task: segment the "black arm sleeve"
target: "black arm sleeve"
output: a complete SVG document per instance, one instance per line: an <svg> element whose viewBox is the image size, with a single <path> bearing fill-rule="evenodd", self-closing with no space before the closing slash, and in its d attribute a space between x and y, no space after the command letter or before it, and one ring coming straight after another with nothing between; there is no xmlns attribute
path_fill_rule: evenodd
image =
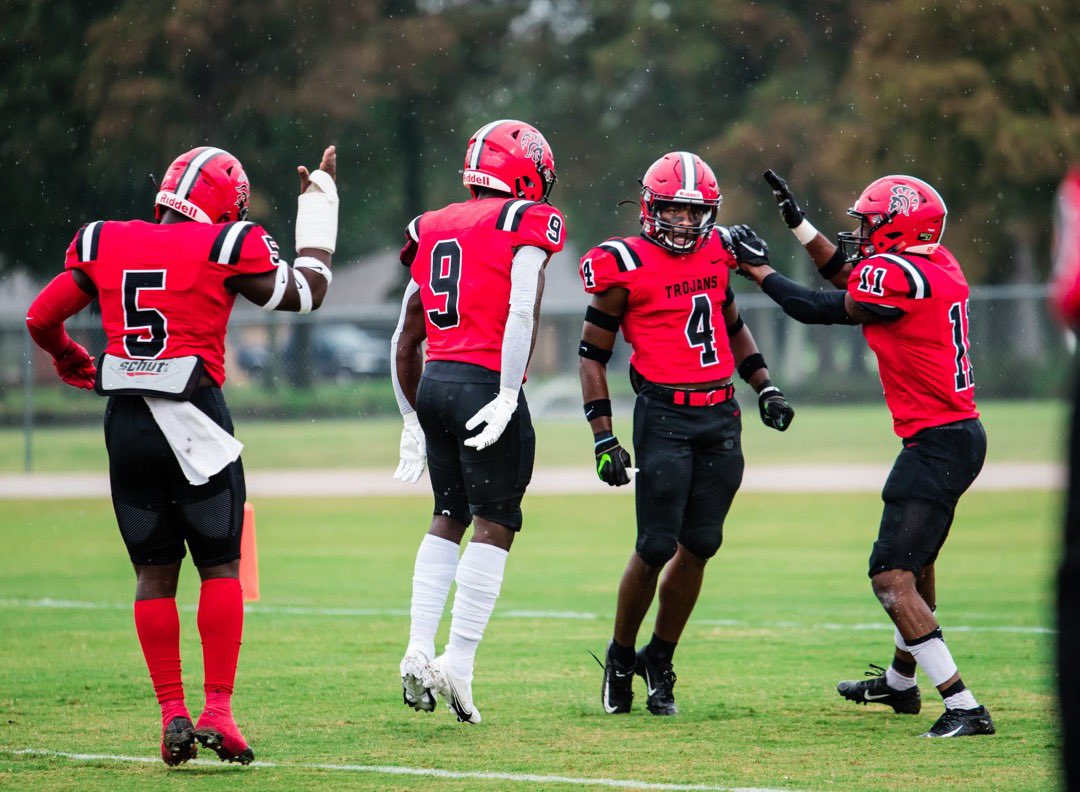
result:
<svg viewBox="0 0 1080 792"><path fill-rule="evenodd" d="M845 290L814 291L775 272L767 276L762 283L762 290L792 318L804 324L841 324L852 325L857 324L848 316L844 306Z"/></svg>

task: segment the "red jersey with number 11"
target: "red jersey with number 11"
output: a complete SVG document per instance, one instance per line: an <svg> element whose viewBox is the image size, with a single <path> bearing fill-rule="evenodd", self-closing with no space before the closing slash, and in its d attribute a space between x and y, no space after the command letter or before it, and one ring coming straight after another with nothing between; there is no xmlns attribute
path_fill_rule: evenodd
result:
<svg viewBox="0 0 1080 792"><path fill-rule="evenodd" d="M700 383L724 379L732 376L734 364L722 311L728 299L733 299L729 289L730 274L735 264L734 258L723 244L717 232L713 231L703 248L691 253L676 254L642 237L609 239L587 252L582 259L579 271L586 293L600 293L616 286L628 290L628 301L621 323L622 334L633 349L631 364L645 379L662 384Z"/></svg>
<svg viewBox="0 0 1080 792"><path fill-rule="evenodd" d="M227 324L236 295L224 282L232 276L261 274L277 268L278 246L262 227L247 221L211 225L194 222L159 224L140 221L95 221L80 229L66 252L66 269L78 269L88 276L98 290L103 330L107 337L107 353L130 359L174 358L197 354L204 361L206 373L219 385L225 381L224 346Z"/></svg>
<svg viewBox="0 0 1080 792"><path fill-rule="evenodd" d="M425 312L428 360L448 360L473 364L500 372L503 335L509 312L512 261L517 247L534 246L554 254L563 248L565 233L562 214L550 204L497 197L454 203L442 209L428 212L414 219L406 228L406 243L401 253L401 263L410 268L411 277L420 287L419 295Z"/></svg>
<svg viewBox="0 0 1080 792"><path fill-rule="evenodd" d="M947 249L940 246L929 256L878 254L865 259L855 265L849 278L848 290L854 301L903 309L903 315L896 320L863 325L863 332L877 359L886 402L892 414L895 434L906 439L923 429L978 417L974 399L974 378L968 351L968 285L957 261Z"/></svg>

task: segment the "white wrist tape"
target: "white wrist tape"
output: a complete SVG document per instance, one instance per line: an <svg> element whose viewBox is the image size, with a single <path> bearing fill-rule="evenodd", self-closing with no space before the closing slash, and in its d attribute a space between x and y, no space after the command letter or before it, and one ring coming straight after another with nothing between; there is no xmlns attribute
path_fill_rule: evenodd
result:
<svg viewBox="0 0 1080 792"><path fill-rule="evenodd" d="M298 205L295 235L297 252L305 248L319 249L333 254L336 246L339 201L336 185L332 177L320 170L315 170L310 175L311 186L298 197Z"/></svg>
<svg viewBox="0 0 1080 792"><path fill-rule="evenodd" d="M819 232L809 221L804 218L800 224L791 230L795 237L801 244L806 245L816 237Z"/></svg>
<svg viewBox="0 0 1080 792"><path fill-rule="evenodd" d="M305 275L297 269L293 269L292 273L294 282L296 286L300 306L297 312L301 314L306 314L312 312L313 301L313 297L310 286Z"/></svg>
<svg viewBox="0 0 1080 792"><path fill-rule="evenodd" d="M332 283L332 271L327 265L315 258L308 256L301 256L296 259L293 264L294 269L306 268L317 272L325 278L328 286Z"/></svg>
<svg viewBox="0 0 1080 792"><path fill-rule="evenodd" d="M275 281L273 293L266 303L260 307L264 310L271 311L276 309L283 299L290 277L290 268L287 262L283 261L279 261L277 270L275 274Z"/></svg>

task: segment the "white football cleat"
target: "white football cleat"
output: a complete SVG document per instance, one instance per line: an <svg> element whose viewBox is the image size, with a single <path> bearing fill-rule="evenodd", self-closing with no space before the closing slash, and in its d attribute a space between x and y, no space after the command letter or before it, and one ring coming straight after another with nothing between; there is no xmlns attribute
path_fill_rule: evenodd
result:
<svg viewBox="0 0 1080 792"><path fill-rule="evenodd" d="M405 654L401 661L400 666L403 700L406 705L417 711L433 712L437 705L431 688L424 683L429 662L425 655L417 651L410 651Z"/></svg>
<svg viewBox="0 0 1080 792"><path fill-rule="evenodd" d="M471 677L467 679L454 675L444 654L430 662L427 667L428 676L424 680L429 688L444 699L457 716L459 722L481 723L481 715L473 703L471 687Z"/></svg>

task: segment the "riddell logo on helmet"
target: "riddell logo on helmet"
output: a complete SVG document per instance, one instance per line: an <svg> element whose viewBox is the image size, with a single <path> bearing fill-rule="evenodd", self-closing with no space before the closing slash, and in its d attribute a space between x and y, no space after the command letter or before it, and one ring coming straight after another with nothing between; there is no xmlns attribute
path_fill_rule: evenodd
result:
<svg viewBox="0 0 1080 792"><path fill-rule="evenodd" d="M695 200L700 201L704 199L701 192L697 190L691 190L681 189L676 192L674 198L679 199Z"/></svg>
<svg viewBox="0 0 1080 792"><path fill-rule="evenodd" d="M918 209L920 201L918 193L912 188L906 185L899 184L892 187L889 204L889 212L900 214L907 216L912 212Z"/></svg>
<svg viewBox="0 0 1080 792"><path fill-rule="evenodd" d="M491 178L487 175L476 171L466 171L464 174L464 180L466 184L481 187L492 187Z"/></svg>
<svg viewBox="0 0 1080 792"><path fill-rule="evenodd" d="M166 207L174 210L192 219L198 219L196 207L186 201L177 197L172 193L162 191L158 196L157 203Z"/></svg>

